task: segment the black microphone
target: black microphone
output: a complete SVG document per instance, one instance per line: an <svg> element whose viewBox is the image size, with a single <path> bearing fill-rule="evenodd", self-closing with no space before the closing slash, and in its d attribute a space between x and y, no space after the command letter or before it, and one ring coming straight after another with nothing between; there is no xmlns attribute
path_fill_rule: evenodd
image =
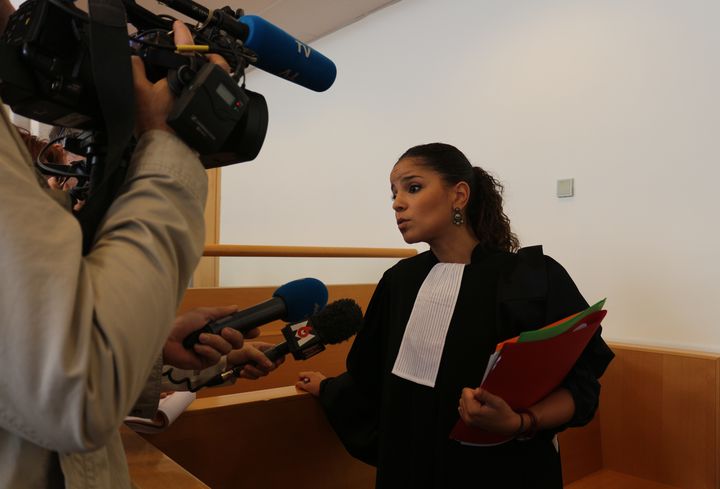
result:
<svg viewBox="0 0 720 489"><path fill-rule="evenodd" d="M183 341L183 345L186 349L190 349L199 342L199 336L203 333L219 334L222 329L229 327L237 330L244 334L256 327L280 319L287 322L298 322L307 318L312 314L324 308L327 302L328 294L326 286L318 280L311 277L292 281L278 288L273 294L272 299L216 320L211 320L201 328L190 334Z"/></svg>
<svg viewBox="0 0 720 489"><path fill-rule="evenodd" d="M324 350L326 344L336 344L348 339L357 333L362 325L362 312L358 304L353 299L342 299L332 302L324 309L313 315L306 321L287 325L282 330L285 341L265 351L264 354L273 362L289 353L297 360L305 360Z"/></svg>
<svg viewBox="0 0 720 489"><path fill-rule="evenodd" d="M325 350L325 344L336 344L346 340L355 335L361 329L363 322L362 311L357 303L351 299L342 299L329 303L325 309L309 317L307 321L289 324L281 330L286 340L264 351L265 356L273 362L291 353L296 360L305 360ZM237 377L244 366L253 362L245 362L215 376L202 385L192 390L223 384L232 376Z"/></svg>

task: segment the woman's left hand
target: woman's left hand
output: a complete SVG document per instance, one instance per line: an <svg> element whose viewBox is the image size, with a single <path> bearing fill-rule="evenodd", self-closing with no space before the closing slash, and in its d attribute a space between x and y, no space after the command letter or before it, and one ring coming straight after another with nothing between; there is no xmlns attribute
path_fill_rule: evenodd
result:
<svg viewBox="0 0 720 489"><path fill-rule="evenodd" d="M298 373L299 379L295 385L297 389L308 392L315 397L318 397L320 393L320 386L322 382L326 377L325 375L320 372L314 371L303 371Z"/></svg>
<svg viewBox="0 0 720 489"><path fill-rule="evenodd" d="M463 388L459 402L458 411L463 421L470 426L476 427L492 433L497 433L503 435L514 435L519 430L521 422L520 415L516 412L500 397L479 387L475 389Z"/></svg>

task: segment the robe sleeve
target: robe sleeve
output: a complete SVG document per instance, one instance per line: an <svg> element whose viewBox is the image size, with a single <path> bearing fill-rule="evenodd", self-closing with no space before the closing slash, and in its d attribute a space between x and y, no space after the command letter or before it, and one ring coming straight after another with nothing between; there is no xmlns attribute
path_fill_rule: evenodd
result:
<svg viewBox="0 0 720 489"><path fill-rule="evenodd" d="M348 356L346 372L336 377L326 379L321 383L320 400L328 420L345 447L352 456L371 465L377 465L380 398L382 386L382 369L385 362L383 334L383 319L387 313L389 286L387 272L378 285L369 304L365 315L362 329L358 332Z"/></svg>
<svg viewBox="0 0 720 489"><path fill-rule="evenodd" d="M569 391L573 398L575 405L575 411L571 420L564 426L558 427L555 431L560 431L568 427L585 425L591 421L599 405L600 385L599 379L615 355L601 337L601 328L599 328L584 350L577 362L561 385ZM546 267L548 278L547 320L550 322L566 317L589 306L580 293L575 284L565 269L558 263L551 258L546 257Z"/></svg>

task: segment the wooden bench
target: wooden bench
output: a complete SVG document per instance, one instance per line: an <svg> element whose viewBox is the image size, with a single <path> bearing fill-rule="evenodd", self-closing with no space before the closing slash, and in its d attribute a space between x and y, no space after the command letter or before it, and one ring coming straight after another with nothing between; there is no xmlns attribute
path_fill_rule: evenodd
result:
<svg viewBox="0 0 720 489"><path fill-rule="evenodd" d="M617 356L603 378L600 408L597 417L586 427L568 430L559 436L565 482L568 489L707 489L719 487L718 470L720 355L645 347L615 343L611 345ZM298 393L292 386L299 370L321 370L331 375L342 372L349 343L342 343L305 362L288 361L277 371L258 381L239 381L233 386L202 390L200 398L164 433L144 437L203 483L214 488L261 485L265 487L334 488L362 489L374 487L374 469L350 457L330 429L316 400L305 393ZM244 307L260 302L270 296L274 288L223 288L219 289L190 289L181 310L203 305L237 304ZM329 286L331 300L352 296L365 308L375 285ZM276 343L283 341L279 331L281 324L263 326L261 340ZM134 482L140 487L160 487L145 484L133 472Z"/></svg>
<svg viewBox="0 0 720 489"><path fill-rule="evenodd" d="M718 441L720 437L720 413L718 408L720 397L720 355L716 354L611 343L616 356L602 380L602 390L599 414L588 427L568 431L560 436L560 444L567 487L573 489L610 488L644 488L715 489L720 487Z"/></svg>

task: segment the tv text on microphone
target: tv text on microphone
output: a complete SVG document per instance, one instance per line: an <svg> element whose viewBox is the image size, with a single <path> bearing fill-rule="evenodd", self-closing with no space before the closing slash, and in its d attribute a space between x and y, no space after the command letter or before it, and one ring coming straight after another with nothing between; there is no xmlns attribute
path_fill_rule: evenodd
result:
<svg viewBox="0 0 720 489"><path fill-rule="evenodd" d="M348 339L357 333L362 325L362 311L355 301L351 299L341 299L331 303L324 309L310 316L307 321L287 325L282 330L285 341L264 352L272 362L289 353L297 360L306 360L324 350L326 344L336 344Z"/></svg>
<svg viewBox="0 0 720 489"><path fill-rule="evenodd" d="M322 54L265 19L256 15L245 15L242 10L234 11L229 7L212 11L191 0L167 0L162 3L188 16L199 22L204 23L211 17L219 19L217 24L243 43L243 47L250 50L255 56L247 58L251 64L262 70L317 92L322 92L331 87L335 80L337 72L335 64Z"/></svg>

